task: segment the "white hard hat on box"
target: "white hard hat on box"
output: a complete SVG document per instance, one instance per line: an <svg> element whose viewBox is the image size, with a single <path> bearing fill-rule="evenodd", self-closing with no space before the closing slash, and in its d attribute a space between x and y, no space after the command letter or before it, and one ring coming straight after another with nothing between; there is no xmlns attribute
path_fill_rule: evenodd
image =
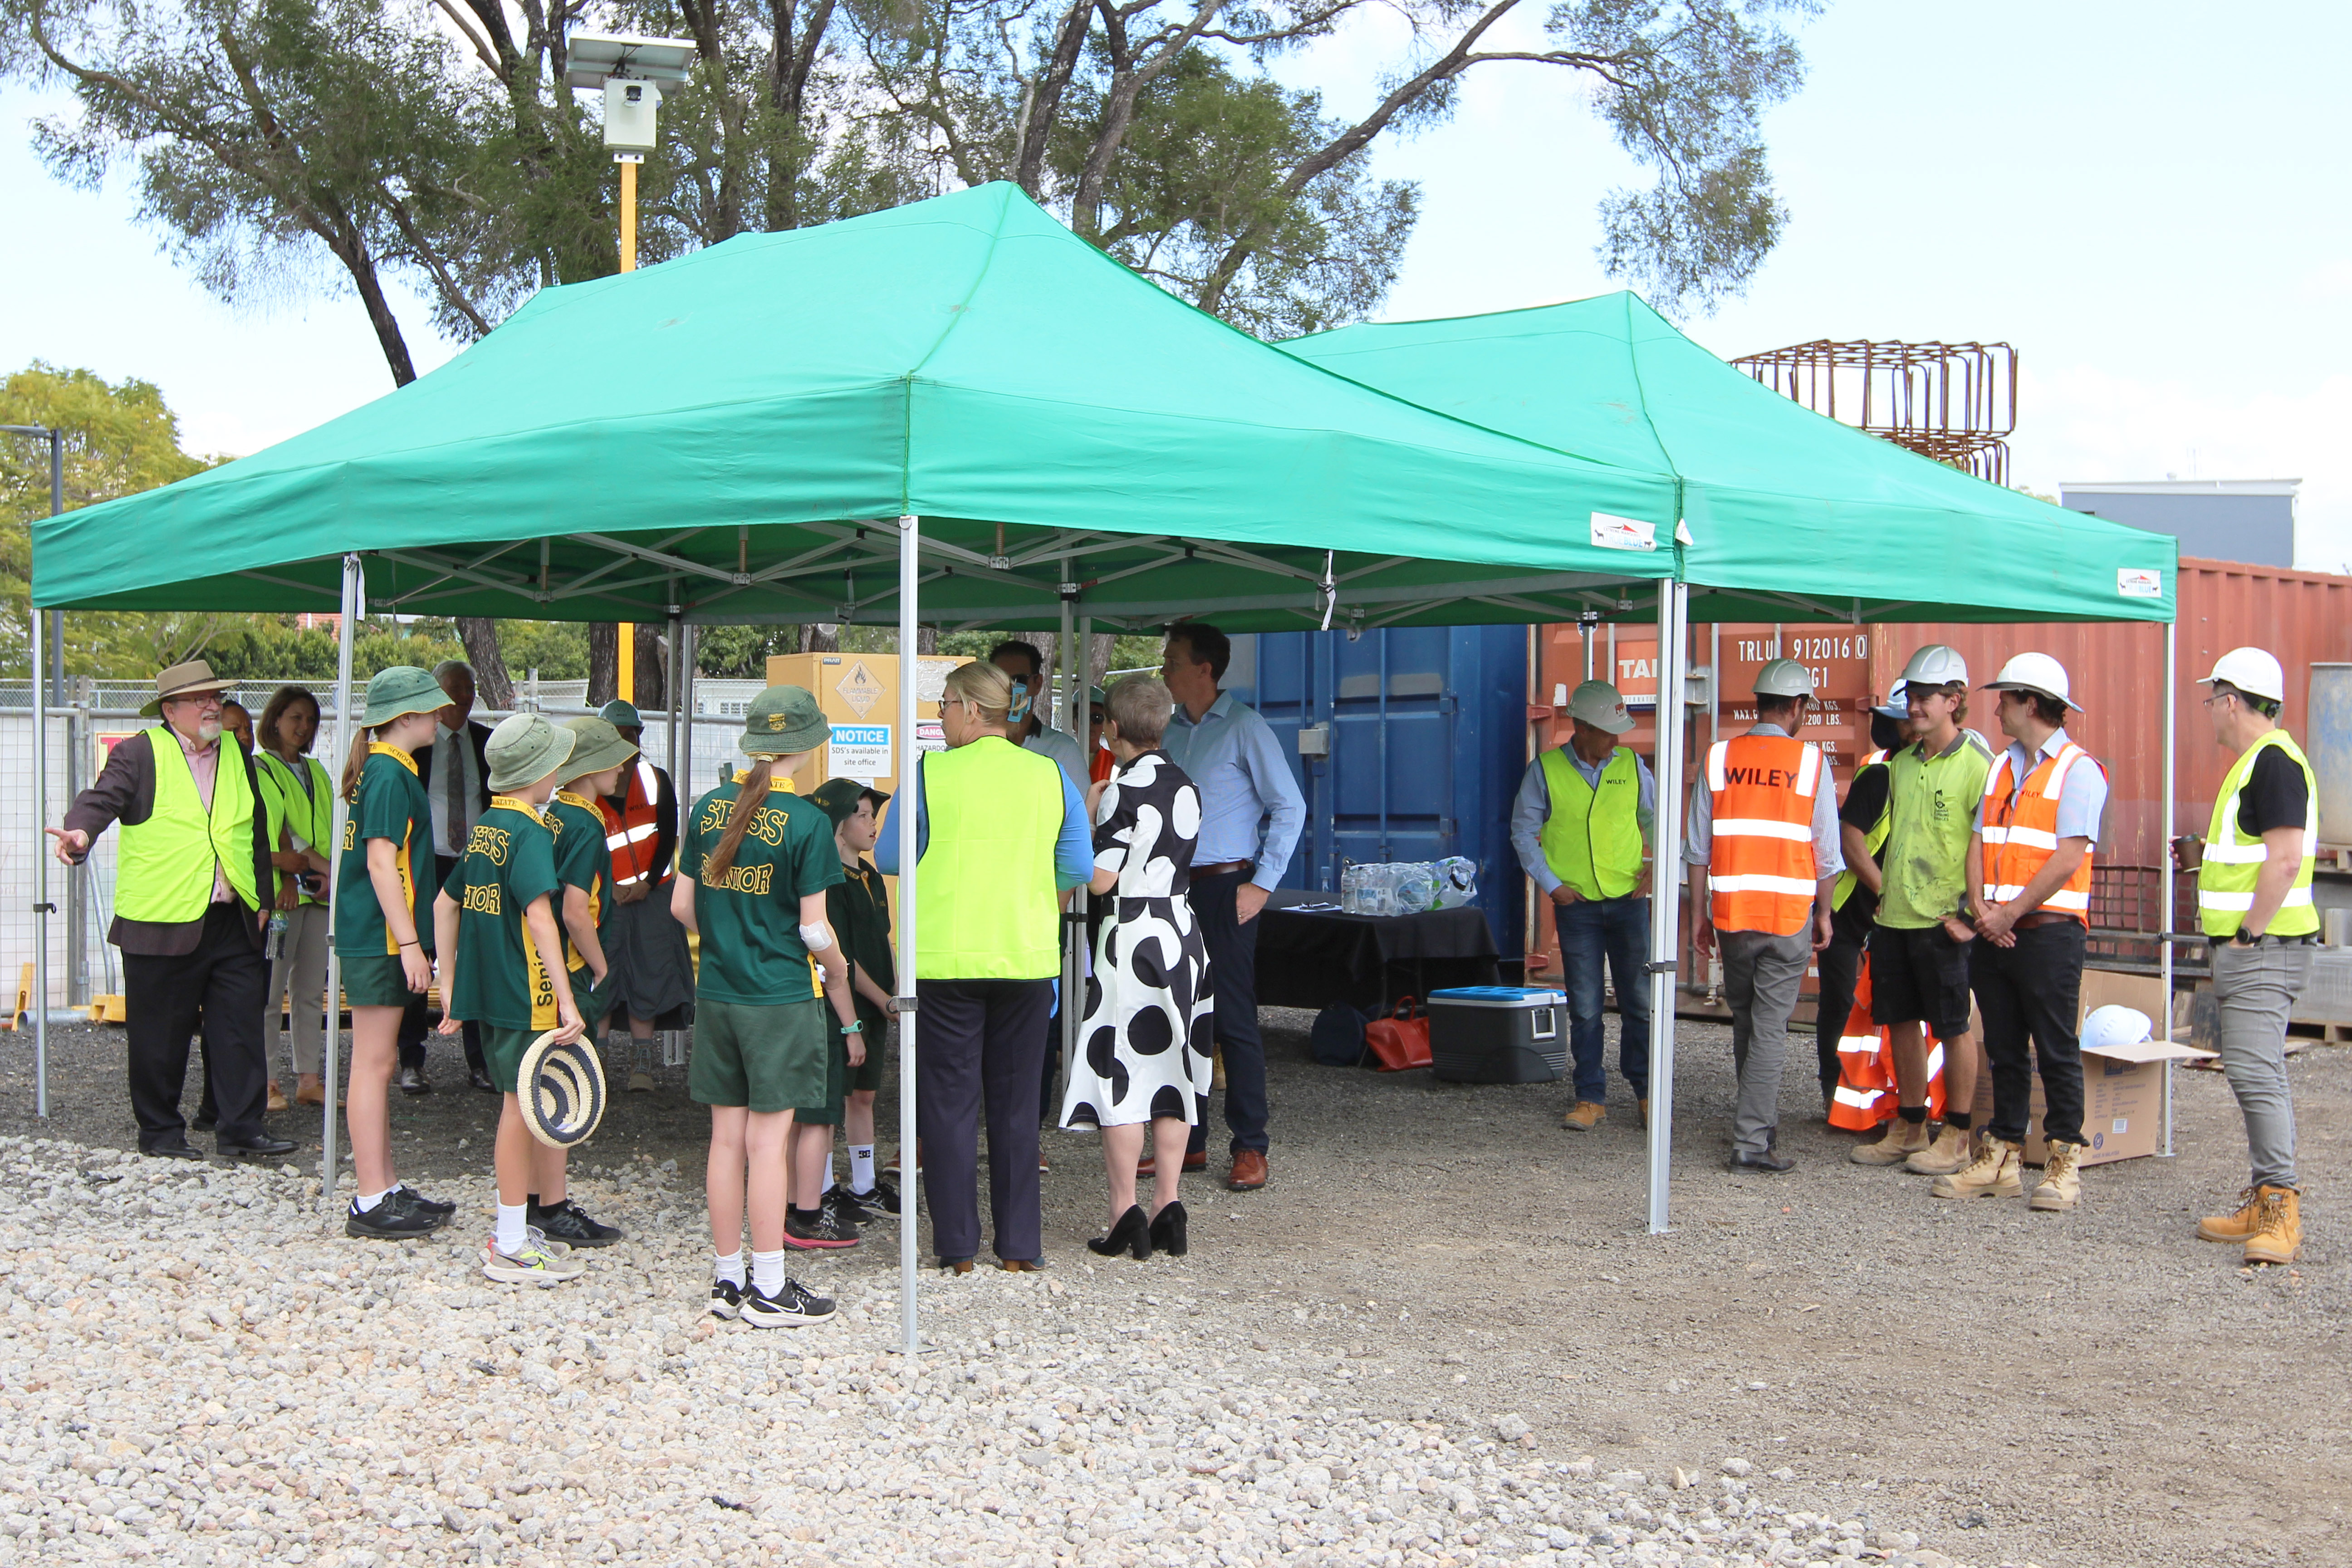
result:
<svg viewBox="0 0 2352 1568"><path fill-rule="evenodd" d="M2014 656L2006 662L1995 680L1985 684L1987 689L2033 692L2051 697L2077 712L2083 710L2071 700L2068 673L2054 658L2036 651Z"/></svg>
<svg viewBox="0 0 2352 1568"><path fill-rule="evenodd" d="M1925 645L1915 652L1903 671L1903 682L1926 687L1940 686L1951 683L1967 684L1969 674L1965 659L1958 651L1947 645Z"/></svg>
<svg viewBox="0 0 2352 1568"><path fill-rule="evenodd" d="M2147 1015L2136 1009L2118 1005L2106 1005L2093 1010L2084 1023L2079 1040L2081 1048L2095 1050L2105 1047L2137 1045L2152 1039L2153 1025Z"/></svg>
<svg viewBox="0 0 2352 1568"><path fill-rule="evenodd" d="M1814 685L1811 670L1799 661L1787 658L1775 658L1763 665L1756 678L1753 689L1758 697L1797 698L1810 699L1813 694Z"/></svg>
<svg viewBox="0 0 2352 1568"><path fill-rule="evenodd" d="M2258 647L2239 647L2221 656L2209 677L2200 679L2199 684L2223 682L2249 695L2282 703L2285 701L2285 679L2282 665L2273 655Z"/></svg>

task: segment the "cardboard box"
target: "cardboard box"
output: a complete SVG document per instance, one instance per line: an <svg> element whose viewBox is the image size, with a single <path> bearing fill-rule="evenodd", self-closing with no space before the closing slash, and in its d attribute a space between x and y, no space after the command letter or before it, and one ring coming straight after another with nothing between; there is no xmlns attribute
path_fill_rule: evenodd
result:
<svg viewBox="0 0 2352 1568"><path fill-rule="evenodd" d="M765 672L769 685L797 685L814 692L832 727L832 742L817 751L793 780L795 789L804 795L832 777L850 777L895 795L899 659L896 654L812 653L770 657ZM944 750L936 704L948 672L969 660L967 657L918 656L917 721L919 746L924 750Z"/></svg>
<svg viewBox="0 0 2352 1568"><path fill-rule="evenodd" d="M2080 1163L2088 1166L2155 1153L2161 1143L2165 1062L2210 1059L2214 1054L2179 1041L2169 1044L2158 1037L2139 1045L2082 1052L2084 1089L2084 1132L2088 1147ZM2086 968L2083 976L2079 1021L2101 1005L2118 1005L2136 1008L2161 1026L2163 997L2161 978ZM2042 1164L2045 1152L2041 1129L2047 1105L2037 1069L2034 1079L2023 1162Z"/></svg>

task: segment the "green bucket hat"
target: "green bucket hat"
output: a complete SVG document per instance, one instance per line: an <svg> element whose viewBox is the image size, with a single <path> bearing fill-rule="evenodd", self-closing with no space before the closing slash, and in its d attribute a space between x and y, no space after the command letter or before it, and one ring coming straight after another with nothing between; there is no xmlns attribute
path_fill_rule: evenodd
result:
<svg viewBox="0 0 2352 1568"><path fill-rule="evenodd" d="M877 811L890 799L890 795L853 779L835 778L824 783L806 797L823 809L836 826L853 815L860 799L869 795L875 797Z"/></svg>
<svg viewBox="0 0 2352 1568"><path fill-rule="evenodd" d="M643 720L637 709L628 700L616 699L602 706L598 717L616 727L644 728Z"/></svg>
<svg viewBox="0 0 2352 1568"><path fill-rule="evenodd" d="M810 752L829 742L832 727L820 710L814 694L797 686L772 686L762 691L746 707L744 730L739 744L744 753L754 756L789 755Z"/></svg>
<svg viewBox="0 0 2352 1568"><path fill-rule="evenodd" d="M637 755L640 748L622 738L613 723L601 717L582 717L566 720L561 727L574 736L572 755L563 769L568 780L604 772Z"/></svg>
<svg viewBox="0 0 2352 1568"><path fill-rule="evenodd" d="M433 712L450 705L449 696L428 670L410 666L391 666L379 670L367 683L362 724L365 729L381 726L410 713Z"/></svg>
<svg viewBox="0 0 2352 1568"><path fill-rule="evenodd" d="M561 729L538 713L516 713L493 729L484 750L489 771L488 787L494 792L503 792L534 783L558 771L572 754L576 738L572 730Z"/></svg>

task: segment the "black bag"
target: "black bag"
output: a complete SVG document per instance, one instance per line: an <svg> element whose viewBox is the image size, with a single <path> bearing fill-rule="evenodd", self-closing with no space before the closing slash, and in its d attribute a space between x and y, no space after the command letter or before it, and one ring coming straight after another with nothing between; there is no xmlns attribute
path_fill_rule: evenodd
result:
<svg viewBox="0 0 2352 1568"><path fill-rule="evenodd" d="M1310 1032L1311 1057L1318 1064L1348 1067L1361 1066L1367 1057L1366 1016L1349 1004L1334 1003L1318 1011Z"/></svg>

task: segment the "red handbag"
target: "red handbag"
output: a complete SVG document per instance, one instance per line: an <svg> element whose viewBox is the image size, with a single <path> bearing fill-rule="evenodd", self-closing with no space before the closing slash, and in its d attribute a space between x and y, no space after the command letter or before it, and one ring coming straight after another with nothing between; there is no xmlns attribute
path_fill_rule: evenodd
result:
<svg viewBox="0 0 2352 1568"><path fill-rule="evenodd" d="M1428 1068L1433 1065L1429 1025L1425 1008L1417 1006L1417 998L1408 996L1399 999L1391 1015L1369 1023L1365 1031L1366 1045L1381 1071L1395 1071Z"/></svg>

